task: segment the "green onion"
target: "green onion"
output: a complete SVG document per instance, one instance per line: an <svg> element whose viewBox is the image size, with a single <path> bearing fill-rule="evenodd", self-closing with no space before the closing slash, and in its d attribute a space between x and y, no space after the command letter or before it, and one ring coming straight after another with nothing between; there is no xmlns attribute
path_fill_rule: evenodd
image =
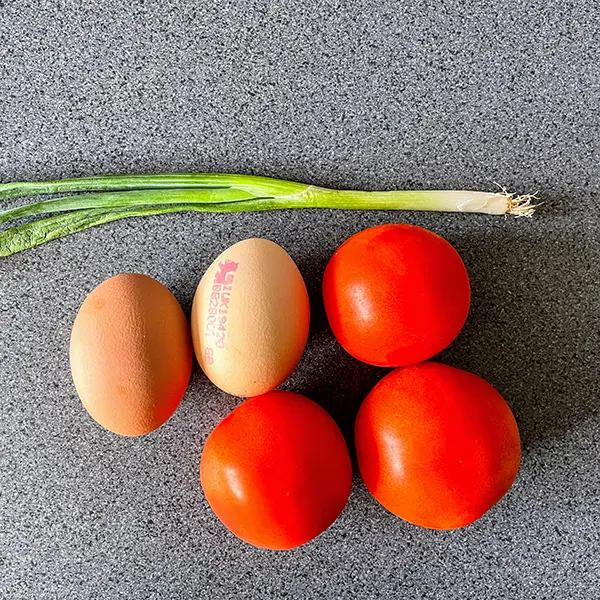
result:
<svg viewBox="0 0 600 600"><path fill-rule="evenodd" d="M282 180L246 175L210 174L166 174L160 175L106 176L43 182L21 182L0 184L0 199L49 194L91 192L28 204L0 212L0 223L47 214L60 213L50 217L21 224L0 233L0 258L97 225L129 217L180 212L242 212L302 208L318 208L372 210L421 210L455 212L475 212L500 215L531 216L535 207L532 203L535 195L515 196L504 191L496 193L465 191L372 191L336 190Z"/></svg>

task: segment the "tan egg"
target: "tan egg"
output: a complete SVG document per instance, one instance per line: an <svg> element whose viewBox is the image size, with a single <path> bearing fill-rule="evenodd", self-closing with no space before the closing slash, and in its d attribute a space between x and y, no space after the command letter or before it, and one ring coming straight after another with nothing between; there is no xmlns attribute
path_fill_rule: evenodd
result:
<svg viewBox="0 0 600 600"><path fill-rule="evenodd" d="M243 397L254 396L270 391L282 383L295 368L304 350L307 341L310 318L309 302L305 283L295 263L283 248L268 240L255 238L242 241L225 250L211 265L198 285L192 309L192 337L196 356L201 367L210 380L221 389L231 394Z"/></svg>
<svg viewBox="0 0 600 600"><path fill-rule="evenodd" d="M70 358L73 380L82 403L92 417L107 430L126 436L138 436L155 430L168 420L179 404L186 390L191 373L192 349L187 320L179 304L171 292L159 282L148 276L137 274L121 274L107 280L94 289L82 304L73 326L70 348Z"/></svg>

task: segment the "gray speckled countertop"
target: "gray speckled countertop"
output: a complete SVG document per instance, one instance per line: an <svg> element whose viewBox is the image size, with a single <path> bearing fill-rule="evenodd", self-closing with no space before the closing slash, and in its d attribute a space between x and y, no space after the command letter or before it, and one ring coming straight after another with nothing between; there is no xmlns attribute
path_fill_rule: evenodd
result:
<svg viewBox="0 0 600 600"><path fill-rule="evenodd" d="M116 172L209 171L252 172L336 187L495 189L495 181L513 190L538 191L546 203L533 221L478 216L321 211L230 216L190 214L120 221L0 261L0 597L8 599L326 598L594 600L600 597L600 217L600 67L599 11L592 2L442 2L375 0L234 1L4 0L0 2L0 179L4 181ZM67 350L71 325L82 299L103 279L123 271L147 272L169 286L189 313L193 292L205 268L224 247L248 236L265 236L283 245L297 262L312 294L313 322L306 355L285 386L320 401L349 434L358 404L383 371L357 363L343 352L329 333L319 295L320 276L331 253L348 235L374 224L405 221L422 225L446 236L462 254L471 276L474 300L466 329L439 359L482 375L501 392L514 410L523 438L523 461L515 487L478 523L454 533L418 529L386 513L370 496L356 474L350 503L336 523L318 539L292 552L258 551L232 537L209 510L198 481L198 457L210 431L238 402L211 386L196 366L185 400L168 425L144 439L123 439L99 429L82 408L70 379Z"/></svg>

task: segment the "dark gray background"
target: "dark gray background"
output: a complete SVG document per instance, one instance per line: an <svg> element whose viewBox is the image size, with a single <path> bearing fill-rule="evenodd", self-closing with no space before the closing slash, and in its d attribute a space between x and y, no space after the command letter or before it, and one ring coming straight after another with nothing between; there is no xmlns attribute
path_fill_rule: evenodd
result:
<svg viewBox="0 0 600 600"><path fill-rule="evenodd" d="M210 171L253 172L335 187L496 189L495 182L517 191L538 191L546 203L532 221L462 215L333 211L232 215L176 215L110 224L0 261L0 598L49 598L274 598L597 599L600 595L599 247L600 41L594 2L396 2L392 0L332 1L130 0L5 0L0 2L0 179L4 181L119 172ZM71 322L83 298L103 279L123 271L147 272L169 286L188 312L195 286L214 257L227 246L249 236L266 236L289 250L307 280L313 305L313 324L306 354L285 387L309 395L327 408L349 435L358 403L384 372L358 363L344 353L329 333L319 295L320 279L329 256L345 238L369 225L407 221L444 234L461 252L471 276L474 301L466 328L440 360L482 375L501 392L514 410L523 438L523 461L516 484L507 496L476 524L456 532L434 532L410 526L385 511L372 499L356 474L350 502L337 522L318 539L295 551L275 553L253 549L230 535L209 510L198 481L198 458L209 432L238 402L211 386L196 366L188 393L171 422L144 439L123 439L102 430L86 414L75 394L67 365Z"/></svg>

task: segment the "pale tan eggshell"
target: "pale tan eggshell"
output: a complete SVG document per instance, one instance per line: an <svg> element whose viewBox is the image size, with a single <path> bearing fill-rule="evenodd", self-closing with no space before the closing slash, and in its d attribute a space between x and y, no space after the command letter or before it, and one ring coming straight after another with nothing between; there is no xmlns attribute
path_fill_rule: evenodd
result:
<svg viewBox="0 0 600 600"><path fill-rule="evenodd" d="M196 356L201 367L210 380L221 389L233 395L244 397L259 395L278 387L293 371L301 357L307 341L310 318L309 299L304 281L295 263L283 248L269 240L254 238L239 242L227 249L211 264L199 284L195 296L192 311L192 338Z"/></svg>

